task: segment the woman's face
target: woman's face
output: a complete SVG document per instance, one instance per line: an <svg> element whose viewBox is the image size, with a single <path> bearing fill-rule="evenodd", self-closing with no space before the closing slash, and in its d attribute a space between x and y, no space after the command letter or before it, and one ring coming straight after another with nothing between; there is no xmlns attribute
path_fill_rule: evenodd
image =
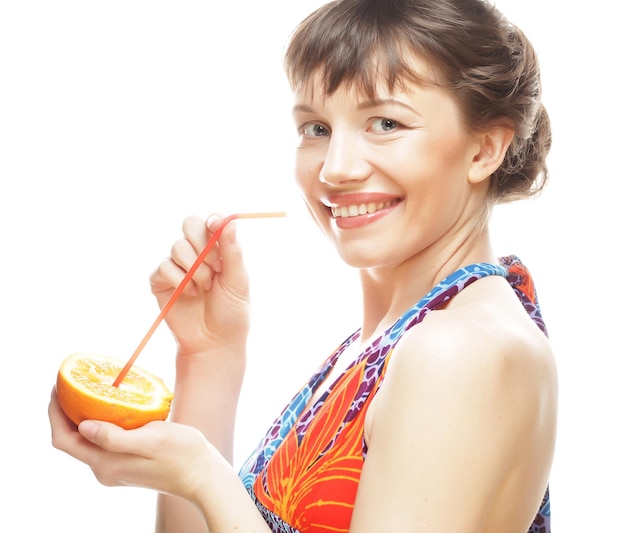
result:
<svg viewBox="0 0 626 533"><path fill-rule="evenodd" d="M457 105L444 90L434 85L411 86L389 93L384 83L380 85L376 99L372 100L351 87L342 87L330 97L324 94L320 80L313 79L311 85L295 93L294 117L300 139L296 156L296 178L308 208L317 224L332 242L347 263L360 268L374 268L394 266L425 252L444 253L452 247L465 225L473 224L484 208L486 187L468 180L468 173L480 146L477 138L464 127ZM414 69L425 79L433 79L425 61L415 58Z"/></svg>

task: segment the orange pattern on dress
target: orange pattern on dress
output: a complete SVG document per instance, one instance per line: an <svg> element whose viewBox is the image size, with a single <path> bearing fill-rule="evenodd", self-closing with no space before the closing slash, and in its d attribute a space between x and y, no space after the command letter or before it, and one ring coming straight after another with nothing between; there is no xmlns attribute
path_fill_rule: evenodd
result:
<svg viewBox="0 0 626 533"><path fill-rule="evenodd" d="M348 532L364 457L364 445L363 438L364 418L371 395L355 418L344 424L344 419L363 381L365 360L350 369L335 386L321 406L299 444L295 426L289 432L264 471L257 478L254 485L254 491L260 503L300 531Z"/></svg>
<svg viewBox="0 0 626 533"><path fill-rule="evenodd" d="M360 329L353 333L322 365L276 419L259 445L241 468L240 478L273 533L348 533L359 481L367 451L364 436L365 414L384 377L387 365L395 345L406 331L420 322L429 311L439 308L474 281L492 275L504 276L535 323L547 335L530 275L516 255L500 258L500 265L481 263L466 266L447 277L400 317L396 323L370 344L319 399L312 403L312 398L345 348L360 336ZM550 533L550 508L549 489L545 496L528 533Z"/></svg>

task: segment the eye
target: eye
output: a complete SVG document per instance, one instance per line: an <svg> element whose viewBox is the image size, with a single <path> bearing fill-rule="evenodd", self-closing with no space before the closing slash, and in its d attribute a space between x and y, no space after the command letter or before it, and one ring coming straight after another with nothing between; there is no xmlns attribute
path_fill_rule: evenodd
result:
<svg viewBox="0 0 626 533"><path fill-rule="evenodd" d="M306 124L299 128L300 134L309 137L319 137L328 136L330 132L326 127L319 123L310 123Z"/></svg>
<svg viewBox="0 0 626 533"><path fill-rule="evenodd" d="M372 131L377 132L387 132L392 131L399 126L399 122L391 119L380 117L382 118L376 118L372 123L371 127Z"/></svg>

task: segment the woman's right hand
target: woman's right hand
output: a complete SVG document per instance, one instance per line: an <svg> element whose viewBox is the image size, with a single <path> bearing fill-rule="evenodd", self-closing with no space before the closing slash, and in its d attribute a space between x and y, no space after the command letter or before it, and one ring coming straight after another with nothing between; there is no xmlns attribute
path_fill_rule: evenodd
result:
<svg viewBox="0 0 626 533"><path fill-rule="evenodd" d="M236 238L235 223L231 221L224 229L221 235L166 316L165 320L179 345L179 354L196 354L208 351L215 347L245 345L249 324L249 283L240 245ZM175 242L171 250L171 256L161 264L150 277L151 289L157 299L160 309L164 306L208 242L224 221L223 217L213 215L206 221L194 216L186 218L183 223L183 238Z"/></svg>

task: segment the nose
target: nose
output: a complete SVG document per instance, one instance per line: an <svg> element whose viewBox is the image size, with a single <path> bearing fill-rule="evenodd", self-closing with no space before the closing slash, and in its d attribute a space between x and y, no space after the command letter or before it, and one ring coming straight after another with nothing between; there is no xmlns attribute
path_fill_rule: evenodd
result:
<svg viewBox="0 0 626 533"><path fill-rule="evenodd" d="M334 131L327 146L324 162L320 172L320 181L330 185L340 185L356 181L364 181L370 174L370 166L365 158L366 150L358 136Z"/></svg>

